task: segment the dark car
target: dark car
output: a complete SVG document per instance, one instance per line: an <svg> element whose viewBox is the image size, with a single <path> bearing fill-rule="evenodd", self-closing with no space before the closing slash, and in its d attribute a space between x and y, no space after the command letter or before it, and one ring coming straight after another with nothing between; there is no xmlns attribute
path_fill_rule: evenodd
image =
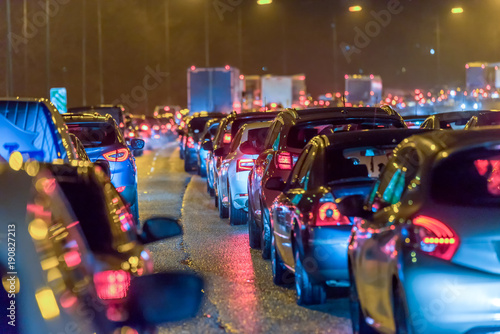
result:
<svg viewBox="0 0 500 334"><path fill-rule="evenodd" d="M199 113L199 114L190 119L190 121L186 125L185 133L183 138L184 148L183 147L184 155L184 165L185 171L192 171L193 169L197 169L198 157L198 148L199 150L198 142L204 129L207 122L212 119L220 119L226 116L226 115L219 113Z"/></svg>
<svg viewBox="0 0 500 334"><path fill-rule="evenodd" d="M265 186L282 192L271 206L271 219L273 226L271 257L272 261L273 281L277 284L286 283L289 277L288 268L294 269L297 299L298 304L313 304L325 302L326 296L326 287L346 287L350 284L347 268L347 244L351 231L353 219L340 214L336 205L336 200L347 195L359 195L366 196L388 161L394 149L404 138L427 131L419 129L389 129L385 130L349 132L318 136L312 139L302 152L286 183L279 177L269 178Z"/></svg>
<svg viewBox="0 0 500 334"><path fill-rule="evenodd" d="M125 116L124 111L125 113L125 108L121 105L97 105L93 106L84 106L78 107L68 108L68 113L80 113L91 114L98 113L99 115L106 116L107 114L111 115L114 120L117 124L122 134L125 128L126 122Z"/></svg>
<svg viewBox="0 0 500 334"><path fill-rule="evenodd" d="M203 132L202 132L198 141L198 174L202 177L207 177L208 164L208 159L209 151L202 147L202 144L206 141L213 141L218 130L220 123L220 119L210 119L205 125ZM216 194L215 193L212 186L210 187L211 184L207 178L207 190L212 196Z"/></svg>
<svg viewBox="0 0 500 334"><path fill-rule="evenodd" d="M144 145L144 141L140 139L131 139L129 147L113 119L110 115L105 116L101 116L97 114L64 114L63 117L67 125L70 132L77 136L82 143L91 161L93 162L104 159L109 163L111 181L121 195L130 205L135 218L138 222L139 217L137 188L137 169L134 157L130 149L141 149Z"/></svg>
<svg viewBox="0 0 500 334"><path fill-rule="evenodd" d="M500 331L496 290L500 285L500 266L498 244L500 237L500 226L498 218L500 214L500 131L487 128L483 130L436 131L410 137L399 145L367 198L357 195L347 196L337 203L339 212L344 215L357 217L348 246L348 263L351 290L350 295L353 333L372 333L380 331L391 333L492 333Z"/></svg>
<svg viewBox="0 0 500 334"><path fill-rule="evenodd" d="M341 132L389 128L407 128L401 116L390 107L383 108L334 108L310 109L301 111L289 110L281 112L276 118L270 129L264 145L264 150L257 159L248 179L249 213L249 241L252 248L261 248L263 258L268 259L270 255L272 226L270 221L269 210L274 200L281 192L263 187L269 177L281 177L283 181L287 179L304 146L314 137L319 134L329 134Z"/></svg>
<svg viewBox="0 0 500 334"><path fill-rule="evenodd" d="M488 111L481 111L479 112L475 115L470 118L465 127L466 131L467 130L478 127L491 126L500 125L500 111L494 110L490 110Z"/></svg>
<svg viewBox="0 0 500 334"><path fill-rule="evenodd" d="M453 112L440 113L429 116L421 125L419 128L439 130L437 129L454 130L459 130L464 129L467 123L473 116L478 115L479 111L457 111Z"/></svg>
<svg viewBox="0 0 500 334"><path fill-rule="evenodd" d="M212 185L215 191L215 204L219 209L219 214L221 218L228 218L229 214L229 208L223 205L219 206L222 200L218 196L217 181L220 166L225 157L229 154L232 140L243 125L255 122L265 122L273 120L277 114L276 112L247 112L238 114L234 113L223 119L220 124L216 135L213 141L204 143L205 148L210 150L207 174L212 174L206 177L214 181Z"/></svg>

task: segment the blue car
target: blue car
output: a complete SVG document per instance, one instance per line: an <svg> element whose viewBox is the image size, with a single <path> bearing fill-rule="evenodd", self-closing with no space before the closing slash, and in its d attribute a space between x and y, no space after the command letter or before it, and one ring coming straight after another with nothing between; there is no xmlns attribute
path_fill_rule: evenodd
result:
<svg viewBox="0 0 500 334"><path fill-rule="evenodd" d="M65 114L63 117L67 125L70 132L77 136L84 146L88 156L92 162L104 159L109 162L110 176L112 183L120 194L131 206L131 210L137 221L139 217L138 208L137 181L137 169L134 156L130 150L141 149L144 147L144 141L140 139L130 139L130 149L116 123L110 115L103 116L96 114Z"/></svg>

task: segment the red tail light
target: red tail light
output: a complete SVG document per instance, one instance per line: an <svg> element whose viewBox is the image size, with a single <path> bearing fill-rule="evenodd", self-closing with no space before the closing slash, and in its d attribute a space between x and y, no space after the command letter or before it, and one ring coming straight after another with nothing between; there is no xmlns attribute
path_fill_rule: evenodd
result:
<svg viewBox="0 0 500 334"><path fill-rule="evenodd" d="M113 299L119 299L124 298L127 296L131 278L129 273L122 270L110 270L94 274L94 282L98 296L99 298L104 300Z"/></svg>
<svg viewBox="0 0 500 334"><path fill-rule="evenodd" d="M224 133L223 142L224 144L228 144L231 143L231 135L230 133L226 133L225 135Z"/></svg>
<svg viewBox="0 0 500 334"><path fill-rule="evenodd" d="M237 162L237 172L248 171L249 171L253 168L254 164L255 161L252 159L239 159Z"/></svg>
<svg viewBox="0 0 500 334"><path fill-rule="evenodd" d="M315 225L318 226L333 226L346 225L350 225L351 223L348 217L342 215L339 211L335 203L331 202L327 202L322 204L321 202L318 210Z"/></svg>
<svg viewBox="0 0 500 334"><path fill-rule="evenodd" d="M171 124L167 124L167 130L169 130L173 127L172 126Z"/></svg>
<svg viewBox="0 0 500 334"><path fill-rule="evenodd" d="M194 148L194 139L192 137L188 137L187 142L186 144L188 148Z"/></svg>
<svg viewBox="0 0 500 334"><path fill-rule="evenodd" d="M439 220L426 216L419 216L413 219L413 224L416 228L413 235L414 241L418 244L419 249L433 256L446 260L451 260L459 245L459 239L455 232Z"/></svg>
<svg viewBox="0 0 500 334"><path fill-rule="evenodd" d="M128 138L134 138L135 137L135 133L131 132L130 132L128 136L130 137Z"/></svg>
<svg viewBox="0 0 500 334"><path fill-rule="evenodd" d="M120 186L122 187L118 187L116 188L117 192L121 193L122 192L124 191L126 187L124 186Z"/></svg>
<svg viewBox="0 0 500 334"><path fill-rule="evenodd" d="M124 148L119 149L111 151L102 155L107 160L111 162L121 162L126 161L129 157L129 153L128 149Z"/></svg>
<svg viewBox="0 0 500 334"><path fill-rule="evenodd" d="M161 137L159 136L161 135L158 134L154 135L155 140L156 139L159 139Z"/></svg>
<svg viewBox="0 0 500 334"><path fill-rule="evenodd" d="M293 166L292 155L288 152L280 152L277 157L277 168L283 170L291 170Z"/></svg>
<svg viewBox="0 0 500 334"><path fill-rule="evenodd" d="M154 125L153 128L153 130L157 130L156 131L160 130L160 127L158 125Z"/></svg>
<svg viewBox="0 0 500 334"><path fill-rule="evenodd" d="M124 123L122 122L120 122L119 127L122 128L124 127Z"/></svg>
<svg viewBox="0 0 500 334"><path fill-rule="evenodd" d="M148 125L144 124L141 126L141 130L145 131L149 130L149 129Z"/></svg>

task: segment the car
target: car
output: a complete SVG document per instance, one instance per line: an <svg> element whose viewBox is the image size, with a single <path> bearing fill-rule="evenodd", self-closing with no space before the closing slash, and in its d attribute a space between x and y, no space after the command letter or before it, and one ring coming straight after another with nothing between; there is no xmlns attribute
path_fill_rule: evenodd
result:
<svg viewBox="0 0 500 334"><path fill-rule="evenodd" d="M271 254L271 245L272 227L269 214L269 210L274 200L281 193L264 187L268 178L278 176L286 180L300 153L309 140L319 134L327 134L348 131L353 131L371 129L396 128L406 128L404 121L400 115L389 107L375 108L348 107L344 108L335 107L331 108L310 109L301 111L291 110L282 111L276 118L270 129L264 145L264 151L259 155L249 176L248 186L249 202L249 237L250 247L262 250L263 259L269 259ZM261 243L256 243L259 237Z"/></svg>
<svg viewBox="0 0 500 334"><path fill-rule="evenodd" d="M212 119L222 119L225 115L221 113L199 113L194 116L190 120L186 125L185 132L183 137L183 141L184 163L184 167L185 171L192 171L193 169L197 169L198 155L198 142L204 129L207 122Z"/></svg>
<svg viewBox="0 0 500 334"><path fill-rule="evenodd" d="M130 150L142 149L144 146L144 141L140 139L131 139L129 147L118 128L116 123L110 115L104 116L96 114L74 114L69 113L62 115L70 132L77 136L80 140L85 148L87 154L92 162L104 159L109 163L111 181L123 198L130 204L135 220L139 221L138 197L137 192L137 169L134 156Z"/></svg>
<svg viewBox="0 0 500 334"><path fill-rule="evenodd" d="M0 274L3 284L0 294L0 300L5 307L1 313L5 320L0 326L1 332L22 334L37 333L63 333L77 330L86 333L143 332L163 323L191 317L197 313L202 297L203 282L200 278L187 274L166 273L149 275L127 279L127 275L121 270L100 270L99 260L94 257L78 221L50 169L54 165L30 161L24 164L0 164L0 182L3 190L0 194L0 214L3 218L0 223L10 253L0 257ZM150 237L168 236L180 233L180 225L171 221L148 222L150 229L143 232ZM114 320L118 311L113 302L124 298L121 321ZM148 306L153 298L159 313ZM183 299L181 304L171 301Z"/></svg>
<svg viewBox="0 0 500 334"><path fill-rule="evenodd" d="M258 122L243 125L236 134L230 145L229 152L221 163L218 173L217 182L218 195L219 201L218 206L219 210L223 209L227 209L229 213L229 219L230 225L241 225L247 223L248 203L247 181L249 173L253 167L255 160L262 151L264 144L271 122Z"/></svg>
<svg viewBox="0 0 500 334"><path fill-rule="evenodd" d="M14 151L21 153L24 160L32 159L41 162L51 162L58 161L67 163L74 160L78 160L77 154L64 121L59 113L52 103L45 99L25 98L18 98L14 99L6 98L0 98L0 148L0 154L7 162Z"/></svg>
<svg viewBox="0 0 500 334"><path fill-rule="evenodd" d="M464 129L468 130L473 128L487 126L500 125L500 111L494 110L488 110L486 111L481 111L471 117L467 123Z"/></svg>
<svg viewBox="0 0 500 334"><path fill-rule="evenodd" d="M500 288L498 251L495 247L500 229L498 222L500 195L498 169L500 153L500 130L488 127L483 130L436 131L407 138L396 148L392 157L367 198L357 195L347 196L338 201L337 206L341 214L356 217L348 247L348 265L350 281L350 304L353 333L368 333L378 331L389 333L488 333L500 331L496 291Z"/></svg>
<svg viewBox="0 0 500 334"><path fill-rule="evenodd" d="M478 111L457 111L453 112L439 113L430 116L422 123L420 127L426 129L432 129L436 130L441 129L448 129L459 130L463 129L467 123L473 116L478 115Z"/></svg>
<svg viewBox="0 0 500 334"><path fill-rule="evenodd" d="M92 114L96 113L105 117L107 114L111 115L114 120L117 124L123 135L123 133L126 127L125 109L123 105L106 105L101 105L85 106L68 108L68 113L77 113Z"/></svg>
<svg viewBox="0 0 500 334"><path fill-rule="evenodd" d="M301 305L320 304L325 302L327 288L344 288L349 286L349 277L347 267L347 245L354 219L339 214L335 201L343 196L356 194L366 196L386 164L395 147L404 139L412 135L428 131L420 129L384 129L376 131L365 131L347 132L314 137L305 147L286 182L279 176L268 179L265 186L281 192L271 206L270 215L273 228L271 244L271 262L274 283L279 285L291 282L294 277L297 294L297 303Z"/></svg>
<svg viewBox="0 0 500 334"><path fill-rule="evenodd" d="M211 174L206 178L213 180L213 186L215 193L215 206L218 207L219 200L217 186L218 171L224 158L229 152L231 142L240 128L245 124L257 122L265 122L273 120L276 116L278 112L245 112L243 113L233 113L222 119L213 141L208 141L203 144L204 148L210 151L208 159L208 167L207 174ZM228 218L229 214L228 209L223 207L219 211L220 218Z"/></svg>
<svg viewBox="0 0 500 334"><path fill-rule="evenodd" d="M180 153L179 153L181 161L182 160L184 159L184 153L187 142L187 128L188 124L190 121L194 116L195 115L188 115L181 120L179 125L177 129L179 145Z"/></svg>
<svg viewBox="0 0 500 334"><path fill-rule="evenodd" d="M214 180L209 180L207 177L208 163L208 159L209 151L203 148L202 146L205 141L212 141L217 133L220 123L220 119L211 119L205 124L205 128L201 134L198 143L198 159L197 167L199 175L203 177L207 178L207 190L213 197L215 193L211 182Z"/></svg>

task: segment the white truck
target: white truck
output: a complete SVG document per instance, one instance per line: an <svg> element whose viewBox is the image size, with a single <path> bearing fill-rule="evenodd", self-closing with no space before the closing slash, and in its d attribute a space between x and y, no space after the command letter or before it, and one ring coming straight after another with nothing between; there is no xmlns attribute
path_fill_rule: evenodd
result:
<svg viewBox="0 0 500 334"><path fill-rule="evenodd" d="M382 98L382 80L380 76L371 74L372 75L363 75L355 74L353 75L345 75L345 96L346 104L354 106L360 105L367 106L374 106L379 104Z"/></svg>
<svg viewBox="0 0 500 334"><path fill-rule="evenodd" d="M465 65L466 71L466 90L470 91L478 89L490 90L491 89L500 88L500 71L499 69L500 63L474 62L470 62Z"/></svg>
<svg viewBox="0 0 500 334"><path fill-rule="evenodd" d="M245 109L264 107L268 107L299 108L304 105L306 98L305 74L296 74L298 75L286 76L267 75L261 76L253 75L244 77L245 85Z"/></svg>

